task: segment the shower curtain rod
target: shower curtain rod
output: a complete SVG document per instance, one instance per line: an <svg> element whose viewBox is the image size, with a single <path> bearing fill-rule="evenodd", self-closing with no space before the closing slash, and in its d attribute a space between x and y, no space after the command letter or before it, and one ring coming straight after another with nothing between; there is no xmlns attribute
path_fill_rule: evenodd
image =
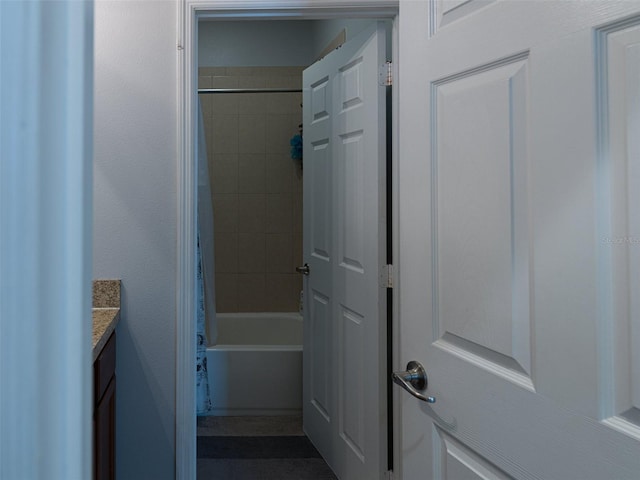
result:
<svg viewBox="0 0 640 480"><path fill-rule="evenodd" d="M198 89L198 94L214 94L237 93L301 93L303 89L292 89L270 88L207 88Z"/></svg>

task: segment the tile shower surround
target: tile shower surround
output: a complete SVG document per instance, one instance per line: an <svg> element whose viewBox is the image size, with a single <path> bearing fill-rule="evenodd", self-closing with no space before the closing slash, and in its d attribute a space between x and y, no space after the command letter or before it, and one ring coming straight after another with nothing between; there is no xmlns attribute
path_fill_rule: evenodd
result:
<svg viewBox="0 0 640 480"><path fill-rule="evenodd" d="M302 263L302 172L299 161L290 159L290 138L299 132L298 126L302 123L302 95L298 93L259 93L248 94L201 95L215 218L216 306L218 312L248 312L297 311L302 280L294 268ZM199 88L301 88L303 67L214 67L199 69Z"/></svg>

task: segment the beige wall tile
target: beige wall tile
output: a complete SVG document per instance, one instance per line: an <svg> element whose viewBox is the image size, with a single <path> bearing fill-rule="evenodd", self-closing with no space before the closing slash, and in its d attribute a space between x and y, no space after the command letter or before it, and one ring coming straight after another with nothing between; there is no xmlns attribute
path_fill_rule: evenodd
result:
<svg viewBox="0 0 640 480"><path fill-rule="evenodd" d="M262 88L266 87L266 80L264 77L257 75L248 75L244 76L238 76L237 78L238 84L238 88Z"/></svg>
<svg viewBox="0 0 640 480"><path fill-rule="evenodd" d="M209 102L211 103L212 115L237 114L238 112L238 100L237 95L224 93L226 94L202 94L201 97L206 97ZM211 77L210 86L212 88L236 88L238 83L236 78L222 75L216 75Z"/></svg>
<svg viewBox="0 0 640 480"><path fill-rule="evenodd" d="M229 232L216 232L214 241L215 253L215 269L216 273L238 273L238 234Z"/></svg>
<svg viewBox="0 0 640 480"><path fill-rule="evenodd" d="M239 193L265 193L265 158L264 154L241 154L239 164Z"/></svg>
<svg viewBox="0 0 640 480"><path fill-rule="evenodd" d="M295 271L292 267L293 249L293 241L291 233L283 233L279 234L266 234L266 273L292 273Z"/></svg>
<svg viewBox="0 0 640 480"><path fill-rule="evenodd" d="M200 77L201 76L208 76L225 75L226 71L226 67L201 67L198 69Z"/></svg>
<svg viewBox="0 0 640 480"><path fill-rule="evenodd" d="M286 74L291 75L297 75L301 77L302 77L303 72L307 67L308 69L308 65L303 65L301 66L292 66L286 67L288 73Z"/></svg>
<svg viewBox="0 0 640 480"><path fill-rule="evenodd" d="M238 94L238 114L263 115L266 113L266 98L264 93L249 93L245 94Z"/></svg>
<svg viewBox="0 0 640 480"><path fill-rule="evenodd" d="M238 151L241 153L265 153L265 135L266 133L265 116L260 114L244 114L239 116L238 125Z"/></svg>
<svg viewBox="0 0 640 480"><path fill-rule="evenodd" d="M266 79L266 87L269 88L302 89L302 75L275 75L273 76L268 76Z"/></svg>
<svg viewBox="0 0 640 480"><path fill-rule="evenodd" d="M259 67L254 67L253 70L252 75L257 76L265 77L270 76L276 74L274 73L278 67L268 66L261 66Z"/></svg>
<svg viewBox="0 0 640 480"><path fill-rule="evenodd" d="M292 195L288 193L283 194L266 194L266 233L292 233Z"/></svg>
<svg viewBox="0 0 640 480"><path fill-rule="evenodd" d="M293 161L294 167L294 172L293 191L301 194L303 190L303 161L296 160Z"/></svg>
<svg viewBox="0 0 640 480"><path fill-rule="evenodd" d="M221 115L212 115L211 129L210 130L212 139L211 144L207 145L209 151L213 153L238 153L238 115L230 114L225 114Z"/></svg>
<svg viewBox="0 0 640 480"><path fill-rule="evenodd" d="M282 153L280 154L266 154L266 193L291 193L293 190L295 177L294 176L295 169L294 162L287 154Z"/></svg>
<svg viewBox="0 0 640 480"><path fill-rule="evenodd" d="M296 266L301 266L304 264L303 257L303 235L295 233L292 236L292 271L295 271Z"/></svg>
<svg viewBox="0 0 640 480"><path fill-rule="evenodd" d="M238 200L238 231L241 233L264 233L266 221L266 199L264 194L241 194Z"/></svg>
<svg viewBox="0 0 640 480"><path fill-rule="evenodd" d="M249 154L245 153L239 155L238 162L239 167L243 168L247 168L262 167L265 165L265 155L261 153L257 154Z"/></svg>
<svg viewBox="0 0 640 480"><path fill-rule="evenodd" d="M302 123L302 94L298 93L271 93L267 98L266 114L296 114L300 116L300 123Z"/></svg>
<svg viewBox="0 0 640 480"><path fill-rule="evenodd" d="M300 116L300 123L302 123L302 95L299 93L275 93L271 94L267 94L266 105L266 114L296 114Z"/></svg>
<svg viewBox="0 0 640 480"><path fill-rule="evenodd" d="M212 179L216 237L216 262L223 271L216 274L218 311L298 311L299 292L302 286L301 275L292 272L302 261L301 207L302 175L299 163L291 159L289 140L299 132L298 125L301 121L301 94L261 94L244 94L201 95ZM203 87L236 88L300 88L302 67L214 67L200 69L200 82ZM266 158L265 152L273 154Z"/></svg>
<svg viewBox="0 0 640 480"><path fill-rule="evenodd" d="M289 152L285 153L275 153L266 154L265 157L268 169L281 168L287 168L292 166L293 162L290 156Z"/></svg>
<svg viewBox="0 0 640 480"><path fill-rule="evenodd" d="M239 158L238 154L232 153L218 153L212 155L209 163L209 172L211 173L213 169L214 165L218 165L232 167L238 167L239 163Z"/></svg>
<svg viewBox="0 0 640 480"><path fill-rule="evenodd" d="M266 311L267 307L265 287L265 274L238 274L238 311L245 312L261 312Z"/></svg>
<svg viewBox="0 0 640 480"><path fill-rule="evenodd" d="M287 102L288 108L289 113L296 115L298 118L297 123L298 125L302 124L302 114L303 110L302 99L302 93L297 93L293 94L289 94Z"/></svg>
<svg viewBox="0 0 640 480"><path fill-rule="evenodd" d="M199 76L198 79L198 88L211 88L212 86L212 77L210 76Z"/></svg>
<svg viewBox="0 0 640 480"><path fill-rule="evenodd" d="M216 232L238 232L238 218L239 214L238 205L238 194L213 194L213 200L214 222Z"/></svg>
<svg viewBox="0 0 640 480"><path fill-rule="evenodd" d="M264 67L265 69L264 74L277 77L290 76L302 75L302 71L307 67L304 66L280 66L276 67Z"/></svg>
<svg viewBox="0 0 640 480"><path fill-rule="evenodd" d="M226 75L235 77L242 76L250 76L255 75L257 71L260 67L245 66L247 67L226 67L225 72Z"/></svg>
<svg viewBox="0 0 640 480"><path fill-rule="evenodd" d="M289 122L289 128L296 133L300 133L300 130L302 122L302 112L301 110L298 112L290 113L287 121Z"/></svg>
<svg viewBox="0 0 640 480"><path fill-rule="evenodd" d="M239 101L238 94L222 93L224 94L204 94L211 97L213 115L228 114L238 114L238 109Z"/></svg>
<svg viewBox="0 0 640 480"><path fill-rule="evenodd" d="M262 93L253 93L249 94L238 94L238 113L243 114L264 114L266 111L266 94ZM238 77L238 88L264 88L266 84L264 77L248 76Z"/></svg>
<svg viewBox="0 0 640 480"><path fill-rule="evenodd" d="M215 279L216 301L216 311L222 313L238 312L238 274L216 274Z"/></svg>
<svg viewBox="0 0 640 480"><path fill-rule="evenodd" d="M266 93L261 95L263 96L265 101L265 108L264 113L269 114L279 114L290 113L284 104L289 94L285 93Z"/></svg>
<svg viewBox="0 0 640 480"><path fill-rule="evenodd" d="M265 150L267 154L281 153L286 154L290 153L290 141L293 136L299 133L297 124L291 129L290 114L266 114L266 127Z"/></svg>
<svg viewBox="0 0 640 480"><path fill-rule="evenodd" d="M303 210L302 195L295 193L292 196L292 232L296 234L302 234L303 230Z"/></svg>
<svg viewBox="0 0 640 480"><path fill-rule="evenodd" d="M212 75L212 88L236 88L238 85L238 78L224 74L219 75Z"/></svg>
<svg viewBox="0 0 640 480"><path fill-rule="evenodd" d="M240 233L238 239L238 273L265 273L266 257L265 248L266 246L264 233Z"/></svg>
<svg viewBox="0 0 640 480"><path fill-rule="evenodd" d="M301 283L298 274L266 274L266 300L268 311L281 312L289 312L298 311L299 294Z"/></svg>
<svg viewBox="0 0 640 480"><path fill-rule="evenodd" d="M211 130L211 119L213 112L212 99L211 95L202 94L204 95L199 95L199 99L202 107L202 111L203 115L205 132Z"/></svg>
<svg viewBox="0 0 640 480"><path fill-rule="evenodd" d="M238 156L235 154L213 154L211 160L211 164L209 169L212 189L213 193L238 193Z"/></svg>
<svg viewBox="0 0 640 480"><path fill-rule="evenodd" d="M213 140L214 142L213 135L212 121L209 117L209 119L205 119L205 140L207 152L207 156L209 161L209 164L212 165L212 160L214 152L213 151Z"/></svg>

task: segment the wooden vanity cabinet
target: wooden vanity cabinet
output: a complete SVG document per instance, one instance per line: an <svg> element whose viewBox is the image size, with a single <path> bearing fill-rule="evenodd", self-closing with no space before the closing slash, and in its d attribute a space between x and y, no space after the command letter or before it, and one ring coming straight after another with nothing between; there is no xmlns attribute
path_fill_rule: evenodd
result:
<svg viewBox="0 0 640 480"><path fill-rule="evenodd" d="M94 362L94 408L93 423L94 463L94 480L115 480L115 403L116 381L115 373L116 353L115 331L110 337L105 346Z"/></svg>

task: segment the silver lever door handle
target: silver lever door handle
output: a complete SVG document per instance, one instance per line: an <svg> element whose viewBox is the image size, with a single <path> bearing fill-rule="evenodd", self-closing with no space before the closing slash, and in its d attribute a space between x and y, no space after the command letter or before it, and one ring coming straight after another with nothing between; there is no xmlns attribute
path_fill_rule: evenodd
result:
<svg viewBox="0 0 640 480"><path fill-rule="evenodd" d="M407 365L407 370L402 372L393 372L392 377L393 381L415 397L428 403L435 403L436 399L433 397L423 395L420 391L426 390L428 383L426 372L422 365L416 361L410 361Z"/></svg>
<svg viewBox="0 0 640 480"><path fill-rule="evenodd" d="M303 266L300 266L296 267L296 272L306 275L309 275L310 271L309 266L306 262Z"/></svg>

